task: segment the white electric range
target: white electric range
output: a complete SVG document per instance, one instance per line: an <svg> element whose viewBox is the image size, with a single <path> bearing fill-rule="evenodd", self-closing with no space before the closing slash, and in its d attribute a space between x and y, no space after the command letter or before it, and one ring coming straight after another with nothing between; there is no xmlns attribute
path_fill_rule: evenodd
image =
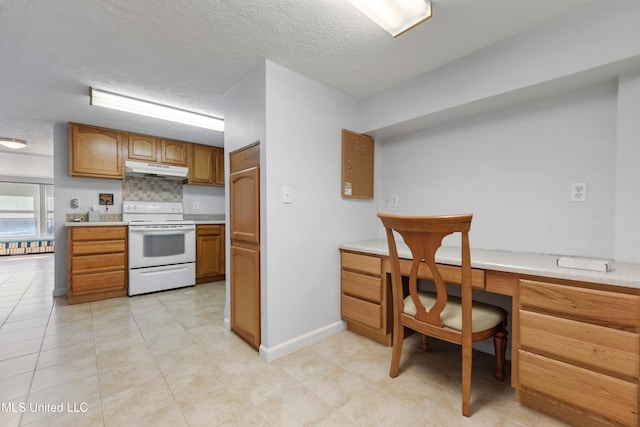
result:
<svg viewBox="0 0 640 427"><path fill-rule="evenodd" d="M128 226L129 296L195 285L195 221L184 221L182 203L164 202L124 201L123 206L123 221L128 222Z"/></svg>

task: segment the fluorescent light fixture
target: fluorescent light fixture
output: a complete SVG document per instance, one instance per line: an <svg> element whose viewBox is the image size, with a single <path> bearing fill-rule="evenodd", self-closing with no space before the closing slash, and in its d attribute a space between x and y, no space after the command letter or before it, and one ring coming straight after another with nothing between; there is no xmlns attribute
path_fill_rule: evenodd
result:
<svg viewBox="0 0 640 427"><path fill-rule="evenodd" d="M25 148L27 144L28 143L24 140L13 138L4 137L0 137L0 144L6 147L14 149L18 149Z"/></svg>
<svg viewBox="0 0 640 427"><path fill-rule="evenodd" d="M224 120L220 118L205 115L164 105L138 99L101 90L90 88L90 105L99 106L146 116L175 122L223 132L224 130Z"/></svg>
<svg viewBox="0 0 640 427"><path fill-rule="evenodd" d="M347 0L354 6L393 36L396 37L411 29L432 17L431 1L425 0Z"/></svg>

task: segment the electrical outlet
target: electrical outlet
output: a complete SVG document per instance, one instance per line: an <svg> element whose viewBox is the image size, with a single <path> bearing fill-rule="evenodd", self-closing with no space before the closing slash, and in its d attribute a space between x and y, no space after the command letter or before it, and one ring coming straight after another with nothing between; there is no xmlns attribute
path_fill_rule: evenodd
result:
<svg viewBox="0 0 640 427"><path fill-rule="evenodd" d="M199 208L199 203L198 201L194 201L193 204L193 208L194 210L198 210Z"/></svg>
<svg viewBox="0 0 640 427"><path fill-rule="evenodd" d="M572 183L571 188L570 201L575 202L587 202L587 183L582 182L580 183Z"/></svg>
<svg viewBox="0 0 640 427"><path fill-rule="evenodd" d="M399 205L399 199L398 195L391 195L390 198L390 206L393 207L398 207Z"/></svg>

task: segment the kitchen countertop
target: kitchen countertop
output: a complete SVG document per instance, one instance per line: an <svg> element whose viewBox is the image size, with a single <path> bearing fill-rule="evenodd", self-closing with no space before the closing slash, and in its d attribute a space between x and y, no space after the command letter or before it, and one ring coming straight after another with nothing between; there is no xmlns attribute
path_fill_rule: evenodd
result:
<svg viewBox="0 0 640 427"><path fill-rule="evenodd" d="M65 222L65 227L89 226L125 226L129 223L125 221L91 221L93 222L87 221L76 222L70 221L72 222Z"/></svg>
<svg viewBox="0 0 640 427"><path fill-rule="evenodd" d="M91 222L87 221L78 222L74 222L65 222L65 227L90 226L127 226L129 222L125 221L95 221ZM227 221L221 220L197 220L193 222L197 225L225 225Z"/></svg>
<svg viewBox="0 0 640 427"><path fill-rule="evenodd" d="M129 221L82 221L80 222L68 221L64 223L64 227L104 227L118 225L129 225ZM226 221L222 220L212 220L208 221L194 221L196 225L225 225Z"/></svg>
<svg viewBox="0 0 640 427"><path fill-rule="evenodd" d="M471 249L471 265L475 268L571 280L626 287L640 289L640 264L611 262L609 272L601 272L567 268L561 268L557 266L557 259L563 255L544 254L478 249ZM372 240L344 243L339 245L339 249L385 256L389 256L387 241L383 239ZM436 255L436 261L443 264L460 265L460 248L442 246ZM397 242L398 252L401 258L411 259L412 255L407 246L402 242Z"/></svg>

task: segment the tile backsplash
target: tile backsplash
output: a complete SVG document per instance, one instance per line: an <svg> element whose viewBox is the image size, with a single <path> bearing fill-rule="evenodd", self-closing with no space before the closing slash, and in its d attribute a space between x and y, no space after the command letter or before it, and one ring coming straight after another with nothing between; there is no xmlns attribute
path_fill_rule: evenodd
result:
<svg viewBox="0 0 640 427"><path fill-rule="evenodd" d="M181 181L158 178L146 177L132 177L126 176L122 185L122 199L126 200L164 202L170 202L183 203L183 184Z"/></svg>

